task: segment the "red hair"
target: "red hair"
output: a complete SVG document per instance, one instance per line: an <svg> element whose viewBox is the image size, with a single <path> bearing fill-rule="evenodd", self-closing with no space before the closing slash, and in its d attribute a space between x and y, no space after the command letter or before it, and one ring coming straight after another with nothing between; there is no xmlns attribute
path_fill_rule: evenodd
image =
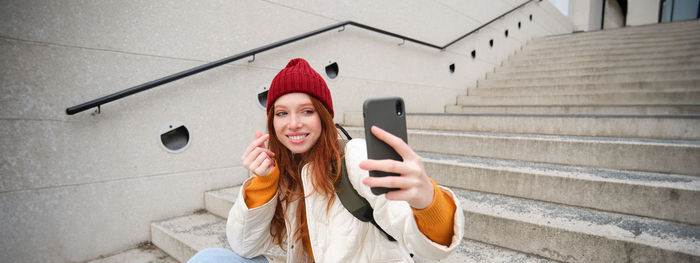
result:
<svg viewBox="0 0 700 263"><path fill-rule="evenodd" d="M329 201L326 207L327 211L335 200L336 187L340 180L341 150L338 140L338 132L334 125L333 118L322 102L312 96L309 96L317 114L320 118L322 129L321 134L316 142L307 152L300 154L293 154L280 142L276 135L273 123L274 113L274 106L269 108L267 114L267 129L270 136L268 144L268 148L275 153L275 160L280 171L279 188L279 202L274 215L270 231L275 242L283 249L282 244L286 236L285 215L290 203L299 201L295 212L296 220L296 230L293 236L296 241L308 236L308 228L306 220L302 220L305 213L304 191L302 184L301 172L303 167L308 164L307 175L311 176L313 191L325 196Z"/></svg>

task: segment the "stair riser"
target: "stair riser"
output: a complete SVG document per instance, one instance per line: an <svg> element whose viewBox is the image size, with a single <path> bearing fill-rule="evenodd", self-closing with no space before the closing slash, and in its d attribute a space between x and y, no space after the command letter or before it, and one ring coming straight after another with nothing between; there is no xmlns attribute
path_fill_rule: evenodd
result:
<svg viewBox="0 0 700 263"><path fill-rule="evenodd" d="M527 161L602 168L696 175L700 175L700 147L669 145L645 144L634 144L610 142L573 141L517 137L504 137L429 133L408 131L408 140L413 150L423 152L429 152ZM351 136L360 138L364 138L362 129L353 129Z"/></svg>
<svg viewBox="0 0 700 263"><path fill-rule="evenodd" d="M483 107L475 106L450 105L446 106L446 113L461 113L482 114L487 113L508 114L506 113L515 114L617 114L640 115L700 115L700 105L696 106L666 106L662 107L648 106L544 106L540 107L532 106L487 106Z"/></svg>
<svg viewBox="0 0 700 263"><path fill-rule="evenodd" d="M545 52L571 50L594 50L595 48L604 49L617 49L622 50L626 48L634 48L657 47L665 46L671 48L689 43L699 42L700 38L697 34L696 36L659 37L655 38L622 39L616 38L612 38L584 39L572 41L568 41L559 43L554 42L540 43L529 45L525 48L523 50L527 52Z"/></svg>
<svg viewBox="0 0 700 263"><path fill-rule="evenodd" d="M548 96L555 95L572 95L616 93L663 92L691 92L700 91L700 80L692 81L677 81L635 82L608 84L551 85L539 86L498 87L468 88L467 91L468 96L523 96L544 95Z"/></svg>
<svg viewBox="0 0 700 263"><path fill-rule="evenodd" d="M191 257L195 255L198 251L191 247L185 244L171 235L164 229L151 223L151 242L172 257L181 262L187 262Z"/></svg>
<svg viewBox="0 0 700 263"><path fill-rule="evenodd" d="M620 67L643 66L649 66L653 67L671 64L679 65L696 64L700 61L700 56L677 56L673 57L655 58L646 59L620 60L612 60L608 59L604 60L573 61L565 60L557 62L551 61L537 61L530 63L521 62L517 63L504 63L504 66L496 69L495 72L528 71L539 71L562 70L577 70L583 68L597 68Z"/></svg>
<svg viewBox="0 0 700 263"><path fill-rule="evenodd" d="M617 63L633 60L638 60L649 61L649 64L653 64L657 60L662 60L656 63L662 62L667 63L679 63L691 61L692 57L700 56L700 49L692 51L676 51L660 53L644 54L632 54L610 55L600 54L594 55L574 56L539 57L515 56L506 61L502 64L508 64L512 66L521 66L537 64L544 64L573 63L580 63L585 66L589 62L608 62ZM671 57L678 57L675 59L671 59Z"/></svg>
<svg viewBox="0 0 700 263"><path fill-rule="evenodd" d="M595 31L591 31L583 33L570 34L550 36L538 40L543 40L552 41L570 39L604 36L625 36L630 35L634 36L643 34L652 35L684 34L686 35L697 31L700 24L696 21L689 21L685 22L675 22L671 24L667 23L663 24L656 24L644 26L639 26L618 28Z"/></svg>
<svg viewBox="0 0 700 263"><path fill-rule="evenodd" d="M523 138L519 139L509 138L493 138L457 136L449 136L429 134L409 134L409 139L414 150L420 151L517 160L602 168L685 174L692 175L700 175L700 148L658 145L641 145L613 143L542 140Z"/></svg>
<svg viewBox="0 0 700 263"><path fill-rule="evenodd" d="M465 237L475 240L545 257L567 262L694 262L698 259L686 254L662 249L641 244L617 240L551 227L544 225L534 224L476 213L465 212Z"/></svg>
<svg viewBox="0 0 700 263"><path fill-rule="evenodd" d="M507 79L489 79L477 81L477 87L519 86L527 86L550 85L563 83L582 84L603 84L613 82L635 82L639 81L643 82L664 81L700 80L700 71L694 70L688 70L684 71L660 72L621 73L619 74L592 75L564 77L552 77L546 78L534 77L530 77L518 79L513 78Z"/></svg>
<svg viewBox="0 0 700 263"><path fill-rule="evenodd" d="M700 193L694 191L620 182L609 182L593 180L585 180L545 174L529 173L513 170L473 166L466 166L442 163L432 160L423 160L426 172L439 184L451 187L489 193L499 194L575 206L592 208L601 210L643 216L692 224L700 224L700 212L687 207L698 207L699 203Z"/></svg>
<svg viewBox="0 0 700 263"><path fill-rule="evenodd" d="M696 29L692 30L684 30L664 32L648 33L639 32L623 35L597 35L599 36L590 35L584 36L575 34L562 37L547 37L532 41L529 46L534 48L559 47L567 45L588 44L615 43L636 45L634 44L651 44L663 42L667 43L671 43L696 40L700 34L700 30Z"/></svg>
<svg viewBox="0 0 700 263"><path fill-rule="evenodd" d="M612 49L623 50L627 48L644 48L653 47L660 48L664 47L669 48L673 48L678 46L682 46L700 42L700 35L696 35L694 36L676 36L671 38L674 40L662 39L647 39L629 40L608 38L604 39L598 38L599 39L588 38L563 44L554 44L547 42L543 42L525 46L522 50L526 52L545 52L571 50L594 50L597 48L603 47ZM625 44L614 43L612 42L622 42Z"/></svg>
<svg viewBox="0 0 700 263"><path fill-rule="evenodd" d="M545 71L524 71L527 69L508 70L504 68L499 68L498 71L486 73L485 79L493 79L530 78L544 78L567 77L596 74L620 74L646 72L668 72L694 70L700 70L700 63L697 64L689 65L670 64L634 66L604 67L606 68L599 67L559 70L554 69Z"/></svg>
<svg viewBox="0 0 700 263"><path fill-rule="evenodd" d="M700 41L698 42L694 42L671 45L673 46L659 44L655 45L649 44L650 45L620 46L616 45L602 46L571 46L564 48L547 50L547 49L530 50L526 49L519 53L518 56L533 58L542 57L557 57L580 56L595 55L636 54L651 54L661 52L690 52L700 47Z"/></svg>
<svg viewBox="0 0 700 263"><path fill-rule="evenodd" d="M539 134L586 136L644 138L687 139L691 140L700 139L700 119L659 118L609 117L602 116L580 117L549 117L527 116L486 116L452 115L438 117L430 115L409 115L407 119L407 125L409 129L466 131L479 132ZM357 114L346 114L345 125L363 127L363 121L361 113Z"/></svg>
<svg viewBox="0 0 700 263"><path fill-rule="evenodd" d="M217 196L210 195L209 193L205 193L204 199L205 209L210 213L223 218L227 218L233 203L231 201L220 198Z"/></svg>
<svg viewBox="0 0 700 263"><path fill-rule="evenodd" d="M616 37L621 38L632 36L633 37L649 38L650 37L676 37L698 35L696 34L700 28L700 23L697 21L688 21L684 22L680 22L657 24L643 26L627 27L597 31L591 31L583 33L559 35L545 37L532 40L532 44L540 44L560 41L560 42L580 40L581 39L588 39Z"/></svg>
<svg viewBox="0 0 700 263"><path fill-rule="evenodd" d="M602 104L632 105L647 104L679 105L682 104L697 104L700 100L700 92L694 91L690 92L656 92L619 93L601 94L567 95L539 96L518 97L514 96L458 96L457 105L579 105Z"/></svg>

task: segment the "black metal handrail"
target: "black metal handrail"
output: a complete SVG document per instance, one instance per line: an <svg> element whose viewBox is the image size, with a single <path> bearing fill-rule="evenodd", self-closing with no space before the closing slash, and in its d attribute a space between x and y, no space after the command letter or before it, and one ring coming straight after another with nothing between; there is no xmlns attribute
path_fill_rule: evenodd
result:
<svg viewBox="0 0 700 263"><path fill-rule="evenodd" d="M72 115L96 107L99 109L101 105L156 87L171 82L229 63L248 57L254 56L259 53L291 43L335 29L350 25L371 31L398 38L418 44L441 50L443 50L453 44L516 10L529 3L537 0L528 0L522 4L495 18L474 30L443 46L432 44L376 28L352 21L345 21L293 37L270 44L212 62L187 70L139 85L96 99L65 109L68 115Z"/></svg>

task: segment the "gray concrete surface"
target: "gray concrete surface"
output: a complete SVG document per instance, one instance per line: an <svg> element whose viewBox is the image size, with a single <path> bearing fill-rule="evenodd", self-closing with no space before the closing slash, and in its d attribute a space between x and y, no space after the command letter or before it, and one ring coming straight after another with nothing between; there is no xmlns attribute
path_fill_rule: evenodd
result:
<svg viewBox="0 0 700 263"><path fill-rule="evenodd" d="M700 174L700 142L694 141L619 138L514 134L507 134L475 132L420 130L408 130L408 141L412 148L416 151L518 160L534 162L617 169L696 175ZM345 127L353 138L364 138L364 129L356 127Z"/></svg>
<svg viewBox="0 0 700 263"><path fill-rule="evenodd" d="M550 96L555 95L599 95L620 93L655 92L665 92L669 91L682 92L691 92L700 90L700 80L675 80L671 81L660 81L648 82L628 81L612 83L593 83L561 84L551 83L544 85L526 85L515 87L510 87L468 88L467 93L470 96L532 96L537 94ZM625 101L611 103L621 105ZM674 102L669 104L679 104ZM599 102L594 104L603 104Z"/></svg>
<svg viewBox="0 0 700 263"><path fill-rule="evenodd" d="M521 96L458 96L457 100L457 104L462 105L492 105L525 104L573 105L580 104L696 104L700 99L700 90L688 91L674 91L655 92L616 92L597 94L550 95L545 94L541 95ZM574 84L576 83L560 83L560 85ZM513 85L500 87L515 87ZM605 85L611 85L610 83Z"/></svg>
<svg viewBox="0 0 700 263"><path fill-rule="evenodd" d="M480 132L513 133L559 135L648 138L679 139L689 140L700 138L700 119L693 115L666 116L644 115L560 115L496 114L412 114L408 113L407 118L408 129L441 130ZM349 126L363 126L362 114L353 112L345 115L345 124Z"/></svg>
<svg viewBox="0 0 700 263"><path fill-rule="evenodd" d="M538 200L575 206L579 206L620 213L637 215L698 225L700 221L700 211L687 208L700 206L700 178L694 176L606 169L564 165L559 165L490 158L429 153L421 153L427 173L438 182L452 187Z"/></svg>
<svg viewBox="0 0 700 263"><path fill-rule="evenodd" d="M116 253L116 254L109 256L88 261L85 263L122 263L126 262L133 263L176 263L180 261L178 261L168 255L163 251L157 247L150 243L149 243L138 246L139 247Z"/></svg>
<svg viewBox="0 0 700 263"><path fill-rule="evenodd" d="M447 105L445 109L446 113L484 114L487 113L512 114L568 114L591 115L609 115L613 114L636 115L700 115L700 105L563 105L499 105L469 106L465 105Z"/></svg>
<svg viewBox="0 0 700 263"><path fill-rule="evenodd" d="M469 238L488 243L508 247L558 260L569 262L696 262L700 257L700 227L619 214L607 213L594 210L495 195L463 190L456 190L465 210L465 235Z"/></svg>

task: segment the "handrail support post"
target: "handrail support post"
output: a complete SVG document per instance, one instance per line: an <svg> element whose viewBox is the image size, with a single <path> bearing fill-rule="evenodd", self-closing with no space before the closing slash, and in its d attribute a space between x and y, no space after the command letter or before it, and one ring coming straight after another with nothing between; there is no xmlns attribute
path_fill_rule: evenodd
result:
<svg viewBox="0 0 700 263"><path fill-rule="evenodd" d="M99 115L101 112L101 105L97 105L97 107L95 111L90 115L94 116Z"/></svg>
<svg viewBox="0 0 700 263"><path fill-rule="evenodd" d="M257 55L253 54L252 56L252 60L248 60L248 63L251 63L255 61L255 56Z"/></svg>

